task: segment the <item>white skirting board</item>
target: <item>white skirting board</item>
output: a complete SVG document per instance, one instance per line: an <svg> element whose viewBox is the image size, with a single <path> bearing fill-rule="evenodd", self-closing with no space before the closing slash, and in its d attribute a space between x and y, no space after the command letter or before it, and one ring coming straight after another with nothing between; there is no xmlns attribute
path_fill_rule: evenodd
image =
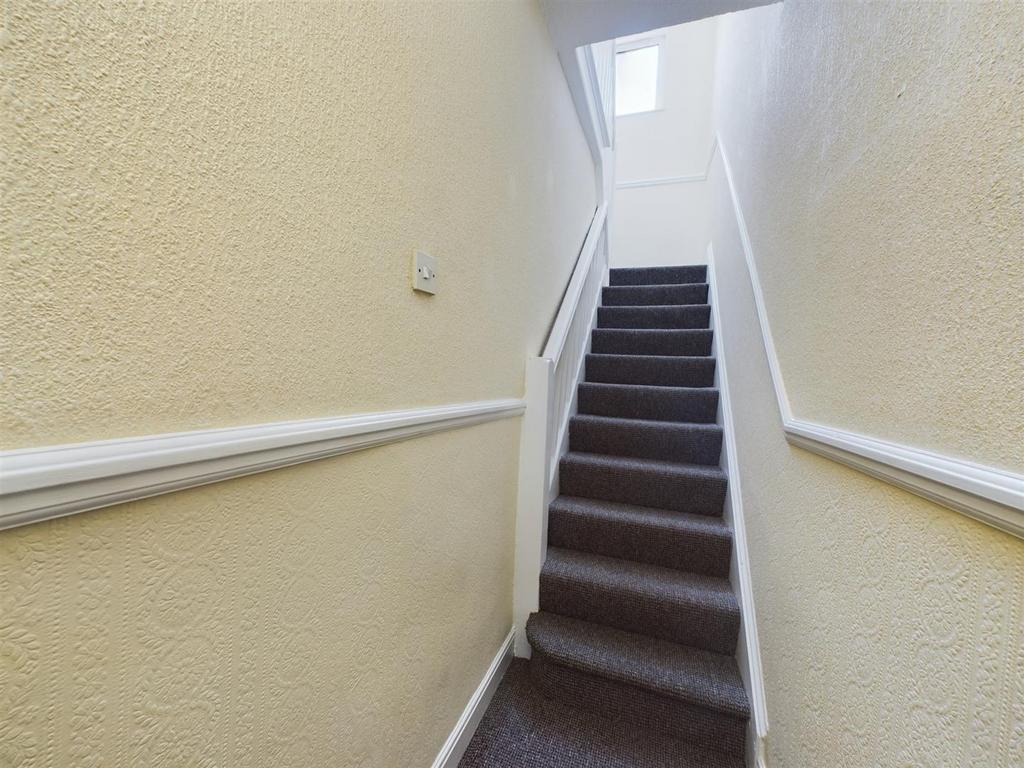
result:
<svg viewBox="0 0 1024 768"><path fill-rule="evenodd" d="M787 395L770 327L752 246L727 153L720 136L716 136L711 155L720 154L752 288L756 312L786 439L792 444L846 465L1011 534L1024 539L1024 475L990 467L906 445L891 442L794 417Z"/></svg>
<svg viewBox="0 0 1024 768"><path fill-rule="evenodd" d="M474 692L445 743L432 764L432 768L456 768L471 740L479 723L513 658L513 646L515 633L513 628L508 634L500 647L479 685Z"/></svg>
<svg viewBox="0 0 1024 768"><path fill-rule="evenodd" d="M751 704L751 714L747 736L747 764L759 768L764 767L764 742L768 733L768 722L765 689L749 559L735 427L731 409L727 367L721 331L720 307L713 249L710 243L707 250L709 294L714 357L716 361L715 382L719 390L719 415L723 431L722 466L728 477L728 492L723 516L732 526L734 537L733 559L730 570L730 582L738 593L741 613L741 633L737 651L737 661Z"/></svg>

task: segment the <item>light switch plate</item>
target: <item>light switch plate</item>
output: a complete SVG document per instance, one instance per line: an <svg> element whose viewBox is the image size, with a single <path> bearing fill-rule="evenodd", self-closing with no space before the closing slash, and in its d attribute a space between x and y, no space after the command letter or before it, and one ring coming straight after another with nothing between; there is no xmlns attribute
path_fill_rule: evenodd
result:
<svg viewBox="0 0 1024 768"><path fill-rule="evenodd" d="M434 295L438 290L437 259L420 251L415 251L412 266L412 289Z"/></svg>

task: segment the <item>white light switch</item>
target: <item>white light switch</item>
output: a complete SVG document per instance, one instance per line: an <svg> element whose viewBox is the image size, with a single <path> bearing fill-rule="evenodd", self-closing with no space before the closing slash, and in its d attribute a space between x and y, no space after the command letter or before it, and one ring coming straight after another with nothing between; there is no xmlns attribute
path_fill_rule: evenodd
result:
<svg viewBox="0 0 1024 768"><path fill-rule="evenodd" d="M413 261L412 286L414 290L432 294L436 294L438 281L437 272L437 259L423 252L415 251Z"/></svg>

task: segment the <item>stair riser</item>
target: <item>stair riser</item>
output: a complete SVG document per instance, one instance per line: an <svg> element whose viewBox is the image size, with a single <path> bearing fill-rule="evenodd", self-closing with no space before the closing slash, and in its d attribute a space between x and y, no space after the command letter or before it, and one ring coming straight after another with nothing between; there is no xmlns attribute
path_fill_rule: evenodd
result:
<svg viewBox="0 0 1024 768"><path fill-rule="evenodd" d="M542 570L540 581L540 610L546 611L718 653L731 654L735 652L739 626L739 612L693 602L681 596L673 600L658 599L653 596L569 578L563 578Z"/></svg>
<svg viewBox="0 0 1024 768"><path fill-rule="evenodd" d="M603 288L601 303L606 306L686 305L707 303L708 289L707 284L693 284L689 285L661 286L611 286Z"/></svg>
<svg viewBox="0 0 1024 768"><path fill-rule="evenodd" d="M598 308L598 328L651 329L705 329L709 327L710 313L708 305L694 305L692 306L648 307L615 306Z"/></svg>
<svg viewBox="0 0 1024 768"><path fill-rule="evenodd" d="M664 424L625 424L594 423L585 419L573 418L570 422L570 450L589 453L656 459L684 463L718 466L721 454L722 434L720 427L710 425L705 427Z"/></svg>
<svg viewBox="0 0 1024 768"><path fill-rule="evenodd" d="M593 713L634 724L639 728L651 728L674 736L697 746L739 756L744 754L747 721L698 706L679 701L623 683L561 666L542 653L534 652L530 661L531 681L548 697Z"/></svg>
<svg viewBox="0 0 1024 768"><path fill-rule="evenodd" d="M586 380L590 382L650 385L673 387L710 387L714 385L715 358L696 357L688 358L682 357L674 359L663 357L643 359L624 357L596 357L588 355L586 361Z"/></svg>
<svg viewBox="0 0 1024 768"><path fill-rule="evenodd" d="M726 490L725 482L700 477L670 476L661 473L636 469L619 472L610 472L605 468L579 464L563 460L560 466L560 491L563 495L604 500L699 514L718 516L722 514Z"/></svg>
<svg viewBox="0 0 1024 768"><path fill-rule="evenodd" d="M604 386L584 383L578 390L578 412L613 417L643 419L672 422L713 423L717 420L718 396L717 390L660 390Z"/></svg>
<svg viewBox="0 0 1024 768"><path fill-rule="evenodd" d="M609 279L610 285L615 286L629 285L634 286L675 285L707 282L707 268L703 265L697 266L631 268L615 268L610 270Z"/></svg>
<svg viewBox="0 0 1024 768"><path fill-rule="evenodd" d="M549 512L548 543L553 546L671 568L699 574L725 578L729 573L732 548L731 538L692 531L679 531L594 517L553 506Z"/></svg>
<svg viewBox="0 0 1024 768"><path fill-rule="evenodd" d="M709 356L712 350L712 331L703 329L670 331L662 330L618 329L606 328L594 330L592 334L592 354L646 355L663 356Z"/></svg>

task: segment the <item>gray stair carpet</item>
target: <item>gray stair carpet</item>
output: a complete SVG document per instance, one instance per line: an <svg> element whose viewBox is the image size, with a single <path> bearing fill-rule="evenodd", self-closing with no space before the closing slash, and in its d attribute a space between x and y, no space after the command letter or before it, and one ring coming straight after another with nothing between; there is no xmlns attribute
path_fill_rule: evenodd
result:
<svg viewBox="0 0 1024 768"><path fill-rule="evenodd" d="M678 737L651 731L619 718L614 719L549 698L531 679L530 662L516 658L506 673L460 762L460 768L744 768L743 758L716 751L702 749Z"/></svg>
<svg viewBox="0 0 1024 768"><path fill-rule="evenodd" d="M683 305L688 304L703 304L707 302L709 286L705 283L693 284L652 286L613 285L602 289L602 305L607 306Z"/></svg>
<svg viewBox="0 0 1024 768"><path fill-rule="evenodd" d="M671 356L607 354L590 353L585 356L585 378L587 382L694 388L714 386L715 358L702 356Z"/></svg>
<svg viewBox="0 0 1024 768"><path fill-rule="evenodd" d="M465 768L514 766L738 768L742 767L750 708L735 658L740 625L740 607L728 580L734 536L722 517L728 480L720 465L723 435L717 420L718 406L705 266L613 269L600 306L574 415L570 420L568 452L560 459L559 495L549 507L547 554L540 577L540 611L531 616L525 630L533 652L529 662L517 660L500 687L460 764Z"/></svg>

